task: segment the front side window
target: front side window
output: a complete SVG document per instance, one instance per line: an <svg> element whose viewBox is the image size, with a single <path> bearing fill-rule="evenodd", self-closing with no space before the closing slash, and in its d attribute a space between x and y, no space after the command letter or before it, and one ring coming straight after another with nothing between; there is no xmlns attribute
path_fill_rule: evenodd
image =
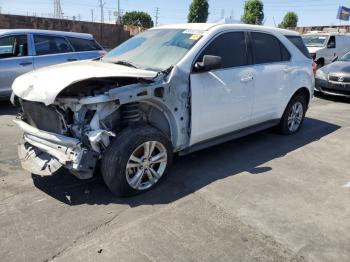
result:
<svg viewBox="0 0 350 262"><path fill-rule="evenodd" d="M275 37L271 35L263 33L258 33L255 32L251 33L252 43L252 47L254 62L256 64L272 63L276 62L287 61L290 59L290 55L288 51L279 40Z"/></svg>
<svg viewBox="0 0 350 262"><path fill-rule="evenodd" d="M0 38L0 58L19 57L27 56L28 55L28 51L27 36L25 35L18 35L14 36L8 36Z"/></svg>
<svg viewBox="0 0 350 262"><path fill-rule="evenodd" d="M36 53L37 55L41 55L54 54L72 52L72 50L67 41L62 37L55 36L41 35L34 35L34 41Z"/></svg>
<svg viewBox="0 0 350 262"><path fill-rule="evenodd" d="M102 50L102 47L94 40L88 39L84 39L72 37L67 37L67 38L72 45L75 50L75 51L79 52L86 51L93 51Z"/></svg>
<svg viewBox="0 0 350 262"><path fill-rule="evenodd" d="M151 29L135 36L117 47L108 53L102 60L103 62L116 63L119 61L125 61L139 68L161 71L176 65L195 44L199 41L202 36L203 31L180 29Z"/></svg>
<svg viewBox="0 0 350 262"><path fill-rule="evenodd" d="M246 47L245 32L231 32L229 33L225 33L219 36L212 41L205 49L198 58L196 62L202 62L204 55L218 56L222 58L222 68L229 68L243 66L248 65L247 46Z"/></svg>

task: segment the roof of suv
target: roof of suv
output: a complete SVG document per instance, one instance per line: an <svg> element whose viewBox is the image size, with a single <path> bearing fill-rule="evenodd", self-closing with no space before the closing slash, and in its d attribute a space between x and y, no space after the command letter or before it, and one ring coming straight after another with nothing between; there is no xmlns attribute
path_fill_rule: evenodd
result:
<svg viewBox="0 0 350 262"><path fill-rule="evenodd" d="M56 35L74 37L86 39L93 39L93 36L90 34L85 33L67 32L50 30L30 29L0 29L0 35L4 34L13 33L28 33L47 34Z"/></svg>
<svg viewBox="0 0 350 262"><path fill-rule="evenodd" d="M249 30L266 31L274 33L279 32L277 33L281 33L284 35L294 35L299 36L300 34L298 32L289 30L271 27L262 26L256 25L242 24L236 23L238 24L222 23L188 23L186 24L180 24L166 25L158 27L155 28L158 29L182 29L195 30L208 31L215 28L216 29L238 29Z"/></svg>

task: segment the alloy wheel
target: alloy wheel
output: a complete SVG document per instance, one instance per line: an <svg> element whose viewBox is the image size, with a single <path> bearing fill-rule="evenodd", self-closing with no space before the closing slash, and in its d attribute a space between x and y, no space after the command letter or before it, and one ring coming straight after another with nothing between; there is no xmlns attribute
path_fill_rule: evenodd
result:
<svg viewBox="0 0 350 262"><path fill-rule="evenodd" d="M296 102L292 107L288 116L288 127L289 131L293 133L297 131L302 123L304 112L303 106L301 102Z"/></svg>
<svg viewBox="0 0 350 262"><path fill-rule="evenodd" d="M129 158L126 168L126 178L128 183L133 189L140 190L145 190L150 188L158 182L161 177L162 177L167 166L167 151L165 147L162 143L155 141L147 141L135 149Z"/></svg>

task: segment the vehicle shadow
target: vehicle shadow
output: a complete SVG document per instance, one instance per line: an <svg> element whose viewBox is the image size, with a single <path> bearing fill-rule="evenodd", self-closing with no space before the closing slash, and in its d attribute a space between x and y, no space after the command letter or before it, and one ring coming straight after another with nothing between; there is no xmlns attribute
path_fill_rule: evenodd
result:
<svg viewBox="0 0 350 262"><path fill-rule="evenodd" d="M9 102L11 101L7 101L3 100L5 101L0 101L0 115L15 115L19 112L19 108L14 106Z"/></svg>
<svg viewBox="0 0 350 262"><path fill-rule="evenodd" d="M184 197L216 181L229 177L234 176L242 172L247 172L252 175L263 175L273 168L261 165L275 159L284 156L292 151L307 145L324 137L336 131L340 126L315 119L307 118L301 131L295 135L289 136L284 136L273 133L269 130L261 132L230 142L181 157L177 157L174 162L174 165L169 175L153 190L137 196L129 198L120 198L113 196L103 182L102 178L98 177L85 181L79 181L67 172L60 172L51 176L42 177L37 175L32 175L34 185L39 189L56 199L64 203L71 205L91 204L104 205L113 203L129 205L132 207L142 205L167 204Z"/></svg>

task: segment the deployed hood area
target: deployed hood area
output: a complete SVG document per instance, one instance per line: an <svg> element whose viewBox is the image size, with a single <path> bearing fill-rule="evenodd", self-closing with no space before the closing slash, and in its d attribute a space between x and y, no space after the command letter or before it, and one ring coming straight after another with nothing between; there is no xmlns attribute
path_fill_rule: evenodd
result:
<svg viewBox="0 0 350 262"><path fill-rule="evenodd" d="M53 103L59 93L69 86L73 84L84 80L98 78L122 77L129 78L138 78L148 80L154 79L158 73L153 71L144 70L108 63L97 61L80 61L76 62L68 63L48 67L25 74L17 78L13 83L12 88L15 95L25 100L44 103L45 105L49 105Z"/></svg>

